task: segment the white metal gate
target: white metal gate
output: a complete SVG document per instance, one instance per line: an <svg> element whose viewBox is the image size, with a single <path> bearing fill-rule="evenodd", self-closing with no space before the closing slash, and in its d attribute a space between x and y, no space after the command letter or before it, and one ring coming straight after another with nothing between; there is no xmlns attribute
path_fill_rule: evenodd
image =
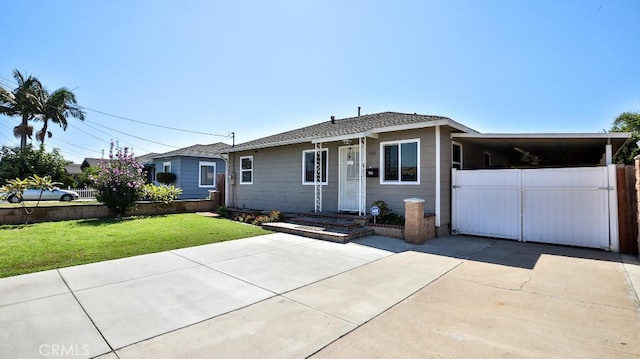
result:
<svg viewBox="0 0 640 359"><path fill-rule="evenodd" d="M452 224L454 233L477 235L518 240L618 250L617 221L617 202L615 186L615 165L604 167L594 167L539 169L471 170L452 170Z"/></svg>

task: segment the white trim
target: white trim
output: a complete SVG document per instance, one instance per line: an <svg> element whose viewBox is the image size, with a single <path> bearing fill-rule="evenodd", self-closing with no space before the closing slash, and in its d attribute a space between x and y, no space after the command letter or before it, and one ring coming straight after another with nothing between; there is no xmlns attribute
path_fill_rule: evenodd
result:
<svg viewBox="0 0 640 359"><path fill-rule="evenodd" d="M455 164L459 165L459 169L463 169L463 144L455 141L451 141L451 165L453 168ZM453 147L457 145L460 149L460 161L458 162L454 161L453 156Z"/></svg>
<svg viewBox="0 0 640 359"><path fill-rule="evenodd" d="M163 162L163 172L167 173L171 173L172 169L171 161L165 161L167 162ZM168 171L166 171L166 169L168 166Z"/></svg>
<svg viewBox="0 0 640 359"><path fill-rule="evenodd" d="M217 167L215 162L205 161L199 161L198 170L199 168L198 175L199 173L198 182L198 187L201 188L215 188L216 186ZM213 185L203 185L202 182L202 168L204 167L213 167Z"/></svg>
<svg viewBox="0 0 640 359"><path fill-rule="evenodd" d="M302 150L302 185L315 185L315 156L316 150L312 149L308 150ZM305 181L306 174L305 169L306 159L305 157L306 153L310 153L314 154L314 181ZM329 166L329 148L323 148L319 151L325 152L326 164L324 170L326 181L320 182L321 185L328 185L329 171L328 172Z"/></svg>
<svg viewBox="0 0 640 359"><path fill-rule="evenodd" d="M427 128L445 125L460 131L469 132L473 134L478 132L452 120L446 119L442 119L440 120L435 120L392 126L374 128L370 130L358 133L330 137L316 138L311 140L312 143L337 141L357 137L367 137L378 138L378 134L382 133Z"/></svg>
<svg viewBox="0 0 640 359"><path fill-rule="evenodd" d="M239 183L242 184L253 184L254 174L254 165L253 156L242 156L240 157L239 166L239 170L240 176ZM243 169L242 167L242 163L243 159L248 159L246 158L250 159L251 163L251 169ZM251 173L251 181L247 182L243 182L243 175L242 177L243 172L247 172L247 171Z"/></svg>
<svg viewBox="0 0 640 359"><path fill-rule="evenodd" d="M381 185L420 185L420 178L421 174L420 165L420 154L421 150L419 137L414 139L410 139L391 141L380 142L380 181L379 179ZM401 166L401 143L416 143L417 145L416 153L417 157L416 175L417 175L416 181L402 181ZM385 175L384 170L385 170L384 161L384 145L398 145L399 152L398 165L398 180L394 181L388 181L384 179Z"/></svg>
<svg viewBox="0 0 640 359"><path fill-rule="evenodd" d="M493 138L498 139L526 139L545 138L554 139L558 138L575 139L582 138L605 139L611 138L622 139L626 139L630 137L631 133L620 132L612 133L525 133L519 133L515 134L503 133L496 134L496 133L489 134L471 133L452 133L450 138L468 138L489 139Z"/></svg>
<svg viewBox="0 0 640 359"><path fill-rule="evenodd" d="M436 175L435 184L435 226L440 228L441 218L441 133L440 126L435 126L435 149L436 147L435 156L435 177Z"/></svg>

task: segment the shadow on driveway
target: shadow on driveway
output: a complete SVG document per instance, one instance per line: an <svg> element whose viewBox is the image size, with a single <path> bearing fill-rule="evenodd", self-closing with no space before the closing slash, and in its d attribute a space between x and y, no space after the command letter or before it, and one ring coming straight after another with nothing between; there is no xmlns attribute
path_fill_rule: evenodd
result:
<svg viewBox="0 0 640 359"><path fill-rule="evenodd" d="M527 269L533 269L540 257L544 254L569 257L617 262L621 262L619 254L597 249L592 249L527 242L519 242L510 240L496 239L463 235L453 235L432 239L421 245L410 244L398 239L380 236L371 236L358 239L352 242L397 253L408 251L414 251L488 263Z"/></svg>

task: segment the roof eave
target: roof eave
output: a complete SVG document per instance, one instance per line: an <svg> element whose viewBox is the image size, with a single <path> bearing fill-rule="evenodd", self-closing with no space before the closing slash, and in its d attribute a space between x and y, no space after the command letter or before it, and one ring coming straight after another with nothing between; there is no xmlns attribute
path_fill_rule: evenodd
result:
<svg viewBox="0 0 640 359"><path fill-rule="evenodd" d="M627 139L631 137L631 133L625 132L610 132L606 133L483 133L452 133L451 138L484 138L488 139L492 138L499 139L511 138L515 139L542 138L547 138L551 139L558 138L574 139L585 138L606 139L610 138L623 139Z"/></svg>
<svg viewBox="0 0 640 359"><path fill-rule="evenodd" d="M477 133L477 131L449 119L440 119L437 120L407 124L382 127L374 128L367 131L356 133L337 136L318 138L312 139L311 142L314 143L338 141L346 139L350 139L356 137L372 137L377 138L377 135L381 133L410 130L440 126L448 126L460 131L467 132Z"/></svg>

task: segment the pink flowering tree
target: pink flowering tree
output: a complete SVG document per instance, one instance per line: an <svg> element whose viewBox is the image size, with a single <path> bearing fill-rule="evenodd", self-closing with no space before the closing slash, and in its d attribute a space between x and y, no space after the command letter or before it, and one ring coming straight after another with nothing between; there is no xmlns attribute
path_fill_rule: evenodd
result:
<svg viewBox="0 0 640 359"><path fill-rule="evenodd" d="M135 205L142 195L142 188L145 182L143 172L143 168L135 159L134 155L127 147L121 148L112 142L108 160L102 159L99 164L99 169L97 174L91 177L94 187L97 191L96 198L99 202L103 203L120 218L124 215L129 208Z"/></svg>

